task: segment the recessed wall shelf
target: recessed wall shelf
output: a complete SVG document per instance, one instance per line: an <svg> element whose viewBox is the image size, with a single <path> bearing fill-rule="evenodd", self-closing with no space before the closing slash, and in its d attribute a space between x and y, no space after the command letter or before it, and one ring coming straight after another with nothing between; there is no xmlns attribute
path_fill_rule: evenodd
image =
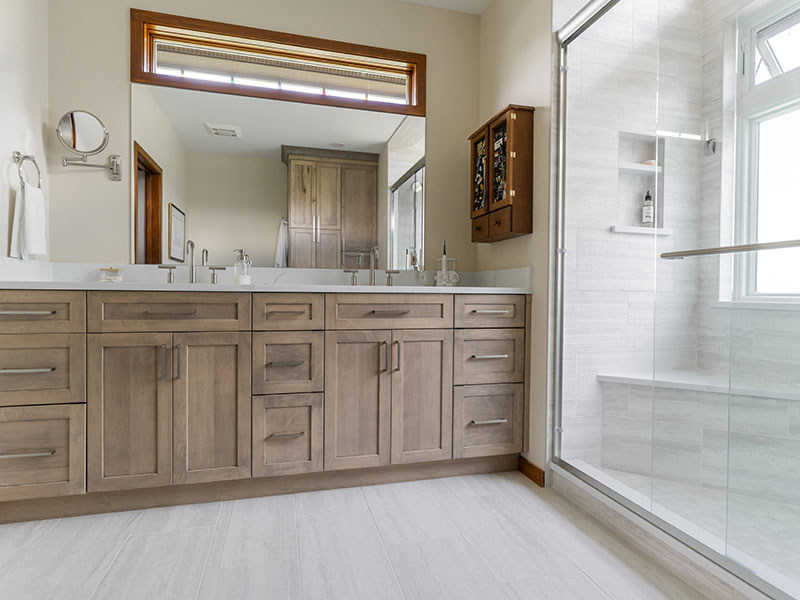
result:
<svg viewBox="0 0 800 600"><path fill-rule="evenodd" d="M644 226L627 226L615 225L610 227L610 231L616 233L630 234L647 235L652 235L654 232L656 235L667 236L672 235L673 231L671 228L664 228L662 227L656 228Z"/></svg>
<svg viewBox="0 0 800 600"><path fill-rule="evenodd" d="M661 166L655 165L648 165L639 163L627 162L619 162L619 170L622 172L637 173L660 173L664 170Z"/></svg>

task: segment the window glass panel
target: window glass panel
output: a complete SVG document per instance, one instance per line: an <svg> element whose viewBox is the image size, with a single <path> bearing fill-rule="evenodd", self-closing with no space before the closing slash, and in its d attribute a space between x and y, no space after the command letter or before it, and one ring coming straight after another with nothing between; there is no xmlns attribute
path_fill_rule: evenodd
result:
<svg viewBox="0 0 800 600"><path fill-rule="evenodd" d="M790 71L800 66L800 11L797 11L759 30L756 35L754 84L757 85Z"/></svg>
<svg viewBox="0 0 800 600"><path fill-rule="evenodd" d="M800 239L800 188L797 184L797 150L800 137L800 107L758 123L758 156L757 179L758 215L757 232L758 242L767 242ZM800 293L800 250L793 249L784 251L760 252L757 261L756 292L774 294Z"/></svg>

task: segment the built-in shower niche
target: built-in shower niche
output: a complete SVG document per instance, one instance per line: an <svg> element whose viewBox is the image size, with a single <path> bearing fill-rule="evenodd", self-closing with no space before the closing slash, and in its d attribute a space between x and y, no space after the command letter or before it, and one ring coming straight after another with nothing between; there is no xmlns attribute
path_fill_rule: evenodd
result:
<svg viewBox="0 0 800 600"><path fill-rule="evenodd" d="M618 233L636 233L651 234L655 231L660 234L670 235L671 231L664 226L664 168L665 142L664 138L620 131L618 146L618 188L617 223L611 226L611 230ZM651 225L643 222L643 205L647 191L650 191L654 205L654 221Z"/></svg>

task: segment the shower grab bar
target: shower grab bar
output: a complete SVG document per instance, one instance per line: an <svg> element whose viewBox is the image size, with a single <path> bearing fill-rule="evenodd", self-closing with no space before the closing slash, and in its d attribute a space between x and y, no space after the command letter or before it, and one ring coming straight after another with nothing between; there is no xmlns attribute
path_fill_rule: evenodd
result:
<svg viewBox="0 0 800 600"><path fill-rule="evenodd" d="M795 248L800 247L800 239L772 242L747 244L681 251L665 252L660 255L661 259L673 260L696 256L719 255L738 253L753 251L778 249Z"/></svg>

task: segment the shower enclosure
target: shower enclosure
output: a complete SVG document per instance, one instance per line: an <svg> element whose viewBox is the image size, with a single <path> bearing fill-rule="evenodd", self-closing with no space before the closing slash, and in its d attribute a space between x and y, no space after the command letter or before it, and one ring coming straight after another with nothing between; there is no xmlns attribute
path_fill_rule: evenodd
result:
<svg viewBox="0 0 800 600"><path fill-rule="evenodd" d="M554 463L583 479L768 594L778 598L800 597L800 160L800 0L562 0L553 3L559 53L558 146Z"/></svg>

